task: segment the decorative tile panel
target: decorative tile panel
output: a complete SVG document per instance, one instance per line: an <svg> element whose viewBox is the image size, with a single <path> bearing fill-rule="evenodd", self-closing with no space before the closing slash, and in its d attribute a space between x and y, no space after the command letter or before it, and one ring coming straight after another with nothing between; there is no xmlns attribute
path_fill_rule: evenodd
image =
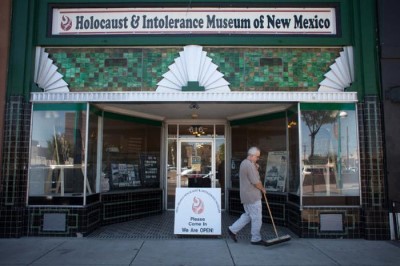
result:
<svg viewBox="0 0 400 266"><path fill-rule="evenodd" d="M382 122L380 100L375 96L366 96L364 102L358 104L359 115L360 155L361 185L365 238L372 240L385 240L390 239L389 217L387 205L385 182L383 150Z"/></svg>
<svg viewBox="0 0 400 266"><path fill-rule="evenodd" d="M226 48L212 47L202 47L207 54L218 67L218 71L224 74L224 78L229 82L231 91L317 91L319 86L330 66L339 55L342 47L332 48L246 48L230 47ZM158 47L154 48L45 48L64 78L72 92L93 91L155 91L158 83L162 78L163 74L169 71L168 66L174 63L174 59L178 57L182 47L171 47L165 48Z"/></svg>
<svg viewBox="0 0 400 266"><path fill-rule="evenodd" d="M20 237L23 230L23 217L26 198L27 186L27 170L26 166L28 161L29 149L29 142L31 104L26 102L23 97L17 96L12 96L6 104L5 113L4 129L3 152L2 172L0 176L0 237Z"/></svg>

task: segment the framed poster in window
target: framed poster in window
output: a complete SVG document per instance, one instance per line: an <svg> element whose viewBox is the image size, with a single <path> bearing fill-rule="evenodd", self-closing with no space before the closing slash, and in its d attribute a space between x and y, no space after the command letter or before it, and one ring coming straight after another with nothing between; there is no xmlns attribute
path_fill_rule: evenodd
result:
<svg viewBox="0 0 400 266"><path fill-rule="evenodd" d="M155 187L159 186L159 160L157 156L149 154L141 154L140 157L141 166L140 167L141 176L143 183L144 187Z"/></svg>
<svg viewBox="0 0 400 266"><path fill-rule="evenodd" d="M267 191L278 192L285 192L286 185L287 167L287 151L274 151L268 153L267 165L265 174L264 185Z"/></svg>
<svg viewBox="0 0 400 266"><path fill-rule="evenodd" d="M113 187L116 188L136 187L141 186L141 183L138 168L139 168L137 164L117 163L112 163L110 164L111 174L111 182Z"/></svg>

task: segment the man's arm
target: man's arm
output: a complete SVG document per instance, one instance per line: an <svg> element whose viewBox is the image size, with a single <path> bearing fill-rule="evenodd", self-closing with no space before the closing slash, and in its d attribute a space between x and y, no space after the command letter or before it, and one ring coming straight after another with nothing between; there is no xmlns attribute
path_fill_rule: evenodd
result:
<svg viewBox="0 0 400 266"><path fill-rule="evenodd" d="M266 192L264 187L261 182L259 182L254 185L254 186L258 189L263 193L265 194Z"/></svg>

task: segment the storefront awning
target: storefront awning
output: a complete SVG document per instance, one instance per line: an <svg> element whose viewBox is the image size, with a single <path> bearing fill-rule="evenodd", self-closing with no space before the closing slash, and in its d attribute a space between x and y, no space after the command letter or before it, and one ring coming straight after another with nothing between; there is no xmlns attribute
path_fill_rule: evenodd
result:
<svg viewBox="0 0 400 266"><path fill-rule="evenodd" d="M35 92L31 93L31 102L93 102L93 103L100 102L312 102L316 103L337 102L357 102L357 92L249 92L245 92L173 92L169 93L153 92L73 92L59 93Z"/></svg>

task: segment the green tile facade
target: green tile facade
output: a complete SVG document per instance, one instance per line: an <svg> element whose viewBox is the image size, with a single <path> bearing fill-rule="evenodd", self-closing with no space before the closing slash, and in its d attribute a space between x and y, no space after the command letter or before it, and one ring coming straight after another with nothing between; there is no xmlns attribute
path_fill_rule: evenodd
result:
<svg viewBox="0 0 400 266"><path fill-rule="evenodd" d="M334 48L247 48L231 47L227 48L209 47L202 47L214 64L218 65L218 71L224 74L224 78L229 82L231 91L316 91L324 78L324 74L329 71L329 66L333 64L342 49L338 47ZM169 71L168 66L174 63L174 59L179 57L179 52L183 51L182 47L159 48L47 48L46 50L69 86L71 91L155 91L158 83L162 78L163 74Z"/></svg>

